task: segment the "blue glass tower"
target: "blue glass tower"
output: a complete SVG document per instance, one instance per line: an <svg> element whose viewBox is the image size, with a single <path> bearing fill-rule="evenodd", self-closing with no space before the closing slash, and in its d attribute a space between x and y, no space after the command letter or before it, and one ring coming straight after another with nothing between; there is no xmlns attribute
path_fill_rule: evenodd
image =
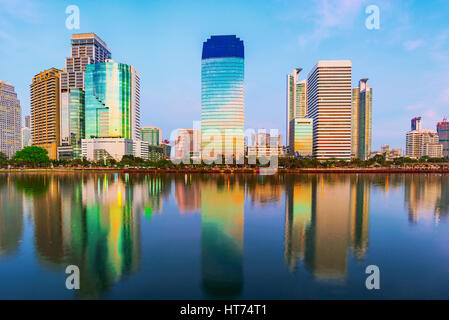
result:
<svg viewBox="0 0 449 320"><path fill-rule="evenodd" d="M225 36L213 36L203 43L202 60L202 93L201 97L202 109L201 121L202 141L202 157L211 159L222 155L228 157L232 155L237 159L243 159L244 153L244 43L234 35Z"/></svg>

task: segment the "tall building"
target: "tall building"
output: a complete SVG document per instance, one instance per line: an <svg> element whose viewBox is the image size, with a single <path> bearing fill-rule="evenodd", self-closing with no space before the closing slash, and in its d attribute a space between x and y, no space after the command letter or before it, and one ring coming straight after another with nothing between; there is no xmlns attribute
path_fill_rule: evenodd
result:
<svg viewBox="0 0 449 320"><path fill-rule="evenodd" d="M289 146L290 154L294 154L294 141L290 140L292 128L294 124L293 120L297 118L307 118L307 80L299 80L299 74L302 70L302 68L296 68L291 74L287 75L287 121L286 125L287 131L287 146Z"/></svg>
<svg viewBox="0 0 449 320"><path fill-rule="evenodd" d="M61 70L54 68L43 71L33 77L32 85L30 85L31 95L31 134L32 144L47 149L49 158L53 160L57 159L57 150L60 140L60 74Z"/></svg>
<svg viewBox="0 0 449 320"><path fill-rule="evenodd" d="M439 143L442 144L443 148L443 156L445 157L449 157L449 123L448 121L447 123L446 118L442 122L438 122L437 127L437 131L439 138Z"/></svg>
<svg viewBox="0 0 449 320"><path fill-rule="evenodd" d="M202 107L201 124L203 157L213 159L219 155L232 156L238 160L243 160L244 152L244 43L234 35L213 36L203 43L202 60L202 69L201 73L202 79L201 101Z"/></svg>
<svg viewBox="0 0 449 320"><path fill-rule="evenodd" d="M85 85L85 72L87 64L94 64L104 62L111 57L111 53L106 44L98 36L93 33L84 33L82 34L73 34L71 41L71 57L66 58L66 68L61 72L60 81L61 95L60 99L61 103L60 116L60 147L58 152L60 158L79 158L81 155L81 141L85 136L85 97L84 93Z"/></svg>
<svg viewBox="0 0 449 320"><path fill-rule="evenodd" d="M32 141L31 138L31 117L29 116L25 116L25 124L22 128L22 146L21 144L22 150L24 147L31 146Z"/></svg>
<svg viewBox="0 0 449 320"><path fill-rule="evenodd" d="M437 132L433 130L423 129L418 130L414 130L407 132L406 137L406 156L414 158L418 158L426 156L431 157L439 158L443 156L443 145L439 143L439 138Z"/></svg>
<svg viewBox="0 0 449 320"><path fill-rule="evenodd" d="M411 120L411 131L416 130L421 130L422 128L421 129L422 118L420 117L416 117Z"/></svg>
<svg viewBox="0 0 449 320"><path fill-rule="evenodd" d="M291 147L289 148L290 154L299 157L312 157L313 151L313 119L307 118L298 118L291 120L290 131L290 135Z"/></svg>
<svg viewBox="0 0 449 320"><path fill-rule="evenodd" d="M364 78L359 81L359 87L353 89L353 100L352 123L352 156L364 160L368 159L369 155L371 152L372 130L372 88L368 87L367 84L368 79Z"/></svg>
<svg viewBox="0 0 449 320"><path fill-rule="evenodd" d="M307 86L307 99L308 117L313 119L313 156L320 160L324 160L333 158L342 159L351 159L351 153L352 127L351 125L352 113L352 94L351 81L352 63L348 60L330 60L328 61L319 61L308 75Z"/></svg>
<svg viewBox="0 0 449 320"><path fill-rule="evenodd" d="M21 108L19 100L13 86L8 82L0 80L0 152L4 153L6 156L11 157L21 148Z"/></svg>
<svg viewBox="0 0 449 320"><path fill-rule="evenodd" d="M123 138L135 140L140 139L140 79L139 74L134 67L124 64L115 62L110 59L103 63L91 64L86 66L85 77L85 135L87 139L94 138Z"/></svg>
<svg viewBox="0 0 449 320"><path fill-rule="evenodd" d="M147 141L150 145L157 146L161 145L162 141L162 133L160 128L148 126L146 127L142 127L141 130L141 138L143 141Z"/></svg>

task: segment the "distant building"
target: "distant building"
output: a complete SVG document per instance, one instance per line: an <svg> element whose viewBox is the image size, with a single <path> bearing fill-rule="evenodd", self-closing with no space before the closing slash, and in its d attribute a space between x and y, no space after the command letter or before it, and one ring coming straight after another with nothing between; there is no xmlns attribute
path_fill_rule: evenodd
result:
<svg viewBox="0 0 449 320"><path fill-rule="evenodd" d="M178 129L178 134L174 144L174 158L178 159L200 157L201 134L199 130L189 129Z"/></svg>
<svg viewBox="0 0 449 320"><path fill-rule="evenodd" d="M141 158L146 160L149 159L149 145L147 141L137 140L133 140L133 155L136 157Z"/></svg>
<svg viewBox="0 0 449 320"><path fill-rule="evenodd" d="M53 160L57 160L57 149L60 142L60 85L60 74L61 70L54 68L43 71L33 77L32 84L30 85L31 97L31 134L32 144L43 148L47 150L49 158Z"/></svg>
<svg viewBox="0 0 449 320"><path fill-rule="evenodd" d="M445 157L449 157L449 122L447 122L444 118L443 122L439 122L437 125L437 131L439 138L439 143L442 144L443 148L443 156Z"/></svg>
<svg viewBox="0 0 449 320"><path fill-rule="evenodd" d="M352 77L352 63L348 60L337 60L335 61L319 61L311 71L308 76L307 83L307 116L313 119L313 157L320 160L324 160L333 158L349 160L351 157L352 147L352 89L351 85Z"/></svg>
<svg viewBox="0 0 449 320"><path fill-rule="evenodd" d="M22 142L21 139L21 109L20 102L13 86L8 82L0 80L0 152L4 153L8 157L12 157L17 151L21 149Z"/></svg>
<svg viewBox="0 0 449 320"><path fill-rule="evenodd" d="M297 118L307 118L307 80L299 80L299 74L302 70L302 68L296 68L292 73L287 76L287 121L286 125L287 131L287 145L291 151L290 150L290 154L294 154L294 143L291 139L292 124L295 123L291 121Z"/></svg>
<svg viewBox="0 0 449 320"><path fill-rule="evenodd" d="M368 87L367 84L368 79L361 79L359 82L359 87L353 89L353 101L352 124L352 156L366 161L371 151L372 131L372 88Z"/></svg>
<svg viewBox="0 0 449 320"><path fill-rule="evenodd" d="M414 130L407 132L406 137L406 157L418 158L426 156L431 157L436 157L438 158L443 156L443 146L439 142L439 138L437 132L433 130L422 129L418 130Z"/></svg>
<svg viewBox="0 0 449 320"><path fill-rule="evenodd" d="M22 150L24 147L31 146L32 141L31 138L31 117L29 116L25 116L25 124L22 128L22 146L21 144Z"/></svg>
<svg viewBox="0 0 449 320"><path fill-rule="evenodd" d="M313 151L313 119L307 118L298 118L291 120L290 131L290 135L291 147L289 148L290 154L299 157L312 157Z"/></svg>
<svg viewBox="0 0 449 320"><path fill-rule="evenodd" d="M157 146L161 145L162 141L162 134L161 129L156 127L147 126L141 128L141 138L143 141L147 141L150 145Z"/></svg>
<svg viewBox="0 0 449 320"><path fill-rule="evenodd" d="M279 156L283 154L283 147L281 142L282 138L281 135L270 135L270 133L262 132L253 135L252 140L252 145L247 147L247 153L248 157L254 156L256 157L260 157L264 156L268 157L275 156Z"/></svg>
<svg viewBox="0 0 449 320"><path fill-rule="evenodd" d="M422 122L422 118L420 117L416 117L411 120L411 131L416 130L421 130L422 128L421 126Z"/></svg>
<svg viewBox="0 0 449 320"><path fill-rule="evenodd" d="M153 161L157 161L162 160L167 158L165 152L164 147L163 145L159 146L151 145L149 147L149 154L148 156L149 160Z"/></svg>
<svg viewBox="0 0 449 320"><path fill-rule="evenodd" d="M390 151L390 146L387 144L381 146L381 151L382 153L386 153Z"/></svg>
<svg viewBox="0 0 449 320"><path fill-rule="evenodd" d="M166 159L172 158L171 157L171 149L172 149L170 145L169 141L165 140L163 140L161 144L162 149L163 147L163 152Z"/></svg>

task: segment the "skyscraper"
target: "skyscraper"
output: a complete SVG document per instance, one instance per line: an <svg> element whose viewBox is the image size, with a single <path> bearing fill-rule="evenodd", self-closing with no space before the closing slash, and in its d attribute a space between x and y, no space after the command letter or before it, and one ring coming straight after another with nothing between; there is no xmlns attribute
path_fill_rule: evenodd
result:
<svg viewBox="0 0 449 320"><path fill-rule="evenodd" d="M148 127L142 127L141 130L141 139L148 142L150 146L151 145L158 146L162 143L162 136L161 129L156 127L146 126Z"/></svg>
<svg viewBox="0 0 449 320"><path fill-rule="evenodd" d="M302 68L296 68L291 74L287 75L287 121L286 125L287 129L287 145L289 148L289 154L293 155L295 153L294 148L294 141L291 140L291 135L292 127L295 123L291 121L297 118L306 118L307 114L307 80L298 80L299 74L302 70Z"/></svg>
<svg viewBox="0 0 449 320"><path fill-rule="evenodd" d="M351 156L351 150L352 128L351 124L352 116L352 94L351 81L352 63L348 60L331 60L327 61L319 61L308 75L307 86L307 99L308 117L313 119L313 156L320 160L335 158L348 160Z"/></svg>
<svg viewBox="0 0 449 320"><path fill-rule="evenodd" d="M447 122L445 117L445 119L443 119L443 122L438 122L437 126L437 130L439 138L439 143L442 144L443 148L443 156L445 157L449 157L449 122Z"/></svg>
<svg viewBox="0 0 449 320"><path fill-rule="evenodd" d="M140 79L139 74L134 67L124 64L115 62L110 59L103 63L91 64L86 66L85 79L85 134L86 138L123 138L136 140L140 138Z"/></svg>
<svg viewBox="0 0 449 320"><path fill-rule="evenodd" d="M438 158L443 156L443 145L439 143L439 138L437 132L433 130L423 129L418 130L414 130L407 132L406 137L406 156L414 158L418 158L426 156Z"/></svg>
<svg viewBox="0 0 449 320"><path fill-rule="evenodd" d="M203 43L202 60L202 88L201 95L202 113L201 117L202 149L203 157L213 159L220 155L233 156L237 159L243 159L244 153L244 43L234 35L225 36L213 36Z"/></svg>
<svg viewBox="0 0 449 320"><path fill-rule="evenodd" d="M372 130L372 88L368 87L367 84L368 79L364 78L359 81L359 87L353 89L353 100L352 123L352 156L364 160L368 159L369 155L371 152Z"/></svg>
<svg viewBox="0 0 449 320"><path fill-rule="evenodd" d="M21 108L19 100L13 86L8 82L0 80L0 152L4 153L6 156L11 157L21 148Z"/></svg>
<svg viewBox="0 0 449 320"><path fill-rule="evenodd" d="M100 63L104 62L112 56L106 44L98 36L93 33L77 34L72 35L71 44L71 57L66 59L66 67L61 74L61 83L60 140L59 157L64 158L81 157L81 141L85 136L85 122L84 118L85 104L84 94L85 84L85 75L86 65Z"/></svg>
<svg viewBox="0 0 449 320"><path fill-rule="evenodd" d="M32 85L30 85L31 95L31 119L32 127L31 132L32 144L44 148L48 151L49 158L53 160L57 159L57 149L60 139L60 82L59 83L61 70L54 68L43 71L33 77Z"/></svg>

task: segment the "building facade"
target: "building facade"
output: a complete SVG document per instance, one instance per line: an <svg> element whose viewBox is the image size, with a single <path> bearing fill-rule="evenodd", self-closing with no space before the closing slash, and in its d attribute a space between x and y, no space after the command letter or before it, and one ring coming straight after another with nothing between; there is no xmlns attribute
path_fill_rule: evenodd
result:
<svg viewBox="0 0 449 320"><path fill-rule="evenodd" d="M141 139L148 142L149 144L150 145L157 146L161 145L162 141L162 134L161 129L156 127L147 126L141 128Z"/></svg>
<svg viewBox="0 0 449 320"><path fill-rule="evenodd" d="M33 77L32 85L30 85L31 101L31 134L32 144L43 148L47 150L49 158L53 160L57 159L57 148L60 142L60 74L61 70L54 68L43 71Z"/></svg>
<svg viewBox="0 0 449 320"><path fill-rule="evenodd" d="M201 134L198 130L192 129L178 129L177 137L174 144L174 158L179 159L192 158L196 158L200 157L201 138Z"/></svg>
<svg viewBox="0 0 449 320"><path fill-rule="evenodd" d="M118 161L122 160L123 156L127 155L131 156L134 155L134 145L133 140L124 138L94 138L92 139L82 139L82 157L90 161L101 161L111 159Z"/></svg>
<svg viewBox="0 0 449 320"><path fill-rule="evenodd" d="M291 146L289 149L291 155L302 158L307 157L307 158L312 157L313 153L313 119L307 118L298 118L291 120L290 129L290 135Z"/></svg>
<svg viewBox="0 0 449 320"><path fill-rule="evenodd" d="M351 61L345 60L331 60L329 61L319 61L311 71L308 76L307 85L307 99L308 117L313 119L313 157L320 160L324 160L333 158L349 160L351 158L352 130L351 119L352 121L352 89L351 85L352 69L352 65Z"/></svg>
<svg viewBox="0 0 449 320"><path fill-rule="evenodd" d="M203 43L201 75L202 83L201 96L202 114L201 112L202 154L203 158L215 159L221 155L232 156L238 160L243 160L244 154L244 43L234 35L229 36L213 36Z"/></svg>
<svg viewBox="0 0 449 320"><path fill-rule="evenodd" d="M93 138L111 137L138 140L140 139L140 78L137 70L133 67L125 64L117 63L111 60L107 60L106 62L102 63L87 65L85 75L85 135L86 139Z"/></svg>
<svg viewBox="0 0 449 320"><path fill-rule="evenodd" d="M81 139L85 138L85 122L84 118L85 104L84 96L85 82L85 77L84 73L88 64L94 64L104 62L111 57L111 53L106 44L95 33L72 34L71 45L71 57L66 58L66 68L61 72L60 79L60 99L61 103L60 112L60 148L57 155L61 158L79 158L81 155Z"/></svg>
<svg viewBox="0 0 449 320"><path fill-rule="evenodd" d="M307 80L299 80L299 74L302 70L302 68L296 68L291 74L287 75L287 121L286 125L287 131L287 145L290 151L289 153L292 155L294 154L294 141L290 140L292 127L291 129L291 125L295 123L291 121L297 118L307 118Z"/></svg>
<svg viewBox="0 0 449 320"><path fill-rule="evenodd" d="M0 152L4 153L8 158L13 157L16 152L21 149L22 144L21 137L21 109L20 102L13 86L8 82L0 80Z"/></svg>
<svg viewBox="0 0 449 320"><path fill-rule="evenodd" d="M358 158L362 160L366 160L371 152L372 132L372 88L368 87L367 84L368 79L364 78L359 81L359 87L353 89L353 99L352 122L352 157Z"/></svg>
<svg viewBox="0 0 449 320"><path fill-rule="evenodd" d="M439 143L442 144L443 148L443 156L445 157L449 157L449 124L446 120L442 120L444 121L437 124L437 131L439 138Z"/></svg>

